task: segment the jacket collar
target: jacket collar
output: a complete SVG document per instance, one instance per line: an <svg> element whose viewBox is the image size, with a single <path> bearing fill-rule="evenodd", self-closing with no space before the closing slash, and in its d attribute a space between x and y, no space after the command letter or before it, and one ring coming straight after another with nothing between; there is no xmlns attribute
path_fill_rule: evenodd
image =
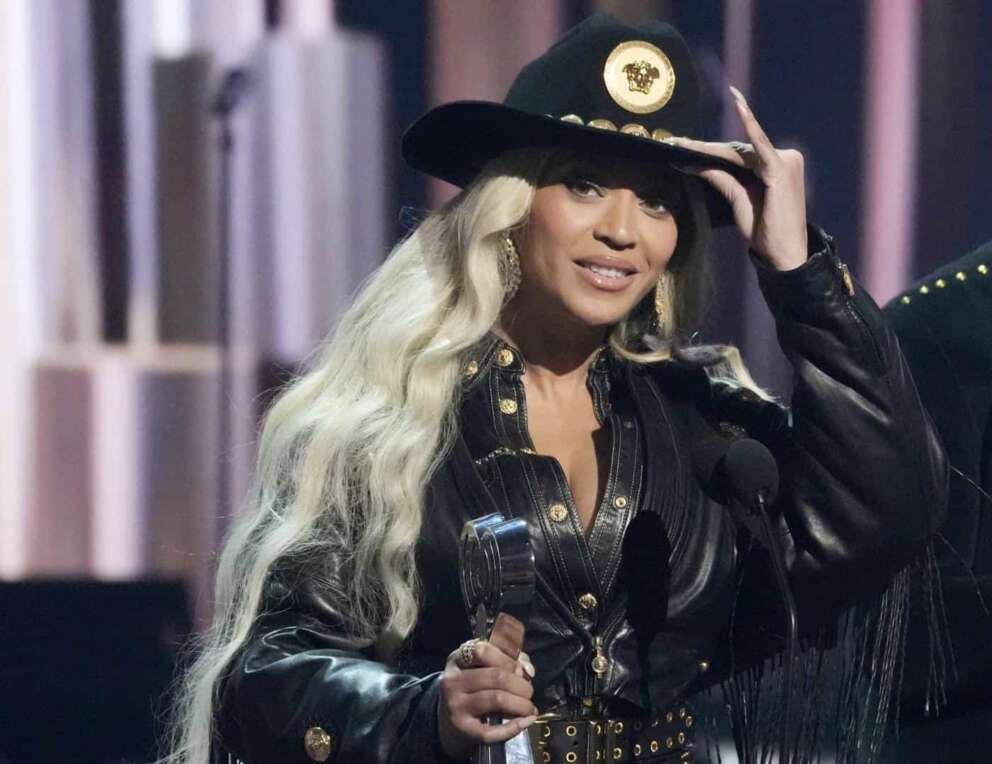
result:
<svg viewBox="0 0 992 764"><path fill-rule="evenodd" d="M520 376L526 372L526 363L520 350L491 331L483 337L469 353L463 367L463 376L462 397L467 395L486 377L493 372L507 376ZM616 354L609 345L604 343L596 350L595 357L589 367L589 377L606 382L620 374L627 362Z"/></svg>

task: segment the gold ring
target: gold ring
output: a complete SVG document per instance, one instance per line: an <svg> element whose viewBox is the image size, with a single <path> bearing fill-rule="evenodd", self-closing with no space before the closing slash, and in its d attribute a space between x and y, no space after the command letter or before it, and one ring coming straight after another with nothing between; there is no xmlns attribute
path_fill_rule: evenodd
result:
<svg viewBox="0 0 992 764"><path fill-rule="evenodd" d="M478 667L480 665L477 648L481 640L477 639L472 639L462 643L459 647L455 662L458 667L464 670Z"/></svg>

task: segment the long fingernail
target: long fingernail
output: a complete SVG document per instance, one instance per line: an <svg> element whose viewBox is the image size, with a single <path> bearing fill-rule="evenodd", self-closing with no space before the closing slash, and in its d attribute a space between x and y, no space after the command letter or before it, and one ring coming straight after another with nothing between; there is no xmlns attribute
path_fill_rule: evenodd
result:
<svg viewBox="0 0 992 764"><path fill-rule="evenodd" d="M523 662L522 665L527 674L533 679L536 674L536 670L533 664L529 662Z"/></svg>
<svg viewBox="0 0 992 764"><path fill-rule="evenodd" d="M744 95L735 87L731 85L729 89L739 106L747 113L751 113L750 107Z"/></svg>

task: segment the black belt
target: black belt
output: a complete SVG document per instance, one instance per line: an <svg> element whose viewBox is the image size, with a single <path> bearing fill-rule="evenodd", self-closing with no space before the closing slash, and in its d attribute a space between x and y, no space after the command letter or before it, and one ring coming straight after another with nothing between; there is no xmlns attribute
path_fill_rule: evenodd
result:
<svg viewBox="0 0 992 764"><path fill-rule="evenodd" d="M614 718L610 717L584 718L569 718L565 715L553 713L541 715L529 729L535 764L605 764L612 762L693 762L693 744L692 733L695 721L689 709L680 706L675 708L641 717Z"/></svg>

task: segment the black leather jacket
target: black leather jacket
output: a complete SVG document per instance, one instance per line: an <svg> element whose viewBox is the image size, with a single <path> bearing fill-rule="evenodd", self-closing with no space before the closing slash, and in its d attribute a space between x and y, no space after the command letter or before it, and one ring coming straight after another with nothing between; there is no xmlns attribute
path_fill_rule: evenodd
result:
<svg viewBox="0 0 992 764"><path fill-rule="evenodd" d="M435 727L440 673L449 652L470 635L457 581L457 543L464 521L494 511L527 518L536 552L539 591L524 643L536 666L535 701L542 711L598 695L613 713L663 707L727 675L727 626L736 600L737 666L760 659L779 647L781 615L770 569L761 550L746 555L748 531L714 498L713 463L728 439L744 430L770 447L780 464L781 488L775 511L802 617L807 626L886 580L912 557L940 521L946 499L947 471L943 452L919 401L896 342L870 297L853 282L825 236L815 234L820 250L799 268L783 273L759 268L759 283L776 320L779 338L796 371L791 413L748 392L710 383L701 369L674 362L638 366L603 352L591 367L589 383L598 415L613 438L606 492L588 539L583 537L562 470L555 460L533 453L528 438L520 356L491 336L466 369L459 438L449 459L430 484L418 560L425 599L419 623L394 666L374 661L372 646L346 638L339 616L304 575L272 578L266 611L218 691L218 750L250 763L310 761L303 737L314 726L327 732L328 759L355 762L445 762ZM597 648L609 659L609 669L599 678L589 664Z"/></svg>

